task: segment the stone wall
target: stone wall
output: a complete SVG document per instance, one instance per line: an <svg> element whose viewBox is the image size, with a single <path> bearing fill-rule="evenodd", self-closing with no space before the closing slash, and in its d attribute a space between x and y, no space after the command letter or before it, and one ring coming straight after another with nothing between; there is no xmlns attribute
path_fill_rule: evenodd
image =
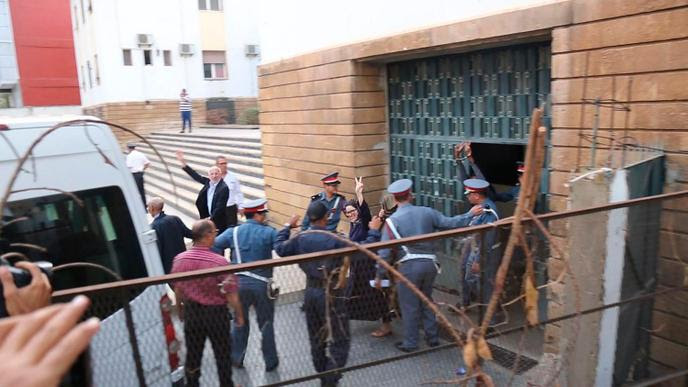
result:
<svg viewBox="0 0 688 387"><path fill-rule="evenodd" d="M688 189L688 113L688 0L668 1L585 0L572 2L572 25L553 29L552 34L552 138L553 148L551 164L550 208L555 211L566 209L569 192L565 184L573 175L575 167L591 165L590 143L579 138L579 128L592 128L594 116L594 106L581 104L581 99L614 99L629 104L630 113L601 109L599 134L612 137L632 136L637 143L666 149L668 165L666 192ZM651 356L653 365L658 368L672 367L682 369L688 367L688 335L685 328L688 324L688 292L680 292L678 296L658 298L655 304L653 328L657 328L651 342ZM688 200L666 202L662 222L658 288L681 285L685 275L685 263L680 262L688 250ZM560 327L557 323L547 329L545 350L557 352ZM605 166L608 161L608 140L604 139L598 149L595 166ZM550 277L555 278L563 268L559 256L550 260ZM566 225L560 221L552 228L561 238L566 236ZM555 293L550 302L552 315L562 309L554 300L562 299ZM618 166L619 157L612 159L612 166ZM555 287L552 291L559 292L563 288Z"/></svg>
<svg viewBox="0 0 688 387"><path fill-rule="evenodd" d="M365 175L371 203L384 190L389 174L385 98L386 81L384 63L412 58L453 53L522 42L534 39L552 39L552 142L550 192L550 208L556 212L566 209L569 192L566 184L576 168L591 165L589 143L579 139L579 129L593 127L593 107L580 104L583 98L616 99L630 104L630 114L603 108L600 119L600 134L619 138L629 134L639 143L664 148L668 154L667 192L688 189L688 156L680 153L688 148L688 0L569 0L397 35L320 51L261 66L259 70L259 99L263 135L266 192L275 217L280 223L293 213L303 214L309 196L319 191L319 175L339 169L343 177L342 190L351 197L354 175ZM673 299L659 298L655 304L653 327L664 327L655 331L651 345L651 355L655 368L686 368L688 364L688 307L688 292L682 292ZM685 264L680 262L688 250L688 199L665 204L662 222L658 288L681 285L685 280ZM558 353L561 325L553 324L546 328L545 351ZM550 316L562 315L562 286L551 286ZM549 225L563 247L567 246L567 223L553 222ZM563 268L561 257L554 256L549 262L550 277L556 278ZM603 143L597 151L597 167L607 163L608 152Z"/></svg>
<svg viewBox="0 0 688 387"><path fill-rule="evenodd" d="M145 136L154 131L167 130L181 130L181 118L177 100L153 100L142 102L128 102L108 103L84 108L84 114L92 115L135 131L141 136ZM205 100L193 100L192 125L196 127L206 123ZM115 134L121 144L131 141L137 141L137 137L118 129L113 129Z"/></svg>

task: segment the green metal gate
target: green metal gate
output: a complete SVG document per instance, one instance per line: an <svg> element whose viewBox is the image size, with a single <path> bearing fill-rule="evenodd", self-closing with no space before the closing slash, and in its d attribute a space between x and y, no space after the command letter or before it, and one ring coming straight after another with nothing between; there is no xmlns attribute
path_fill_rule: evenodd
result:
<svg viewBox="0 0 688 387"><path fill-rule="evenodd" d="M549 99L551 58L549 43L538 43L395 63L388 65L388 82L391 179L409 178L413 180L417 203L435 208L447 214L457 214L461 209L461 182L457 181L453 149L455 144L465 141L508 144L526 144L532 109L545 103Z"/></svg>
<svg viewBox="0 0 688 387"><path fill-rule="evenodd" d="M391 180L407 178L413 180L416 204L432 207L447 215L455 215L467 209L462 200L462 184L457 177L456 163L453 156L453 145L462 142L526 145L532 109L545 104L545 125L549 125L549 109L551 54L549 42L545 42L393 63L388 65L388 86ZM451 244L447 243L439 259L457 262L446 262L444 273L438 279L438 284L450 288L456 288L458 260ZM547 189L547 169L542 186Z"/></svg>

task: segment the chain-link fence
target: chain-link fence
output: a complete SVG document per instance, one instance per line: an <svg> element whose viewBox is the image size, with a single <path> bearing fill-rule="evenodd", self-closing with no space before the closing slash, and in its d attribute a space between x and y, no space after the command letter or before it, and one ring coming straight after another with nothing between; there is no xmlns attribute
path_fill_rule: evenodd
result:
<svg viewBox="0 0 688 387"><path fill-rule="evenodd" d="M664 199L677 199L675 193L540 216L544 229L526 218L530 251L516 251L504 283L497 283L487 249L504 247L512 223L508 219L492 225L484 225L365 245L373 251L433 240L443 264L444 285L432 289L433 303L452 327L440 324L439 340L433 339L432 322L438 314L417 304L420 312L410 324L400 306L401 278L392 276L377 289L374 280L376 264L365 252L353 247L237 265L226 265L158 277L126 281L55 293L57 302L84 293L93 300L88 315L102 318L102 328L65 380L65 385L124 386L215 385L239 384L243 386L280 385L407 386L476 383L466 359L465 345L474 341L467 333L481 324L492 289L504 289L497 312L490 322L485 336L492 360L480 359L481 369L497 385L577 385L572 377L604 385L640 382L658 375L652 373L654 335L663 328L652 324L653 304L685 303L685 286L658 287L655 273L660 244L653 234L668 224L657 216L634 216L621 239L608 227L617 210L659 214ZM463 250L471 238L482 241L476 287L463 286L467 278ZM528 321L529 300L522 279L532 256L534 266L537 321ZM420 331L417 348L397 348L396 342L402 342L410 325ZM316 263L328 270L321 278L307 277L299 266ZM246 312L243 326L238 326L237 311L227 306L238 300ZM273 269L271 284L247 274ZM626 247L619 252L608 244L624 239ZM491 246L484 242L488 233L498 234ZM478 334L475 348L482 350ZM605 247L606 255L594 255ZM614 283L618 292L608 292ZM609 261L618 252L617 261Z"/></svg>

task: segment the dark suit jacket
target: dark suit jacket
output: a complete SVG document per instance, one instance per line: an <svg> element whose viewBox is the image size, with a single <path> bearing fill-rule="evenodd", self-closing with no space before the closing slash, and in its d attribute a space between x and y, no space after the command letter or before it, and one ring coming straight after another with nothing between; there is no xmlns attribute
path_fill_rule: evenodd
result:
<svg viewBox="0 0 688 387"><path fill-rule="evenodd" d="M157 242L165 274L170 273L174 257L180 253L186 251L186 246L184 242L184 237L188 238L192 238L191 230L186 227L179 217L171 215L166 215L163 211L151 222L151 227L156 231L157 237Z"/></svg>
<svg viewBox="0 0 688 387"><path fill-rule="evenodd" d="M221 178L218 183L213 196L210 214L208 211L207 198L207 191L209 187L210 180L206 177L200 175L190 167L186 165L183 169L188 175L198 182L204 185L199 193L195 203L201 219L210 217L220 233L227 228L227 221L225 209L229 195L229 189Z"/></svg>

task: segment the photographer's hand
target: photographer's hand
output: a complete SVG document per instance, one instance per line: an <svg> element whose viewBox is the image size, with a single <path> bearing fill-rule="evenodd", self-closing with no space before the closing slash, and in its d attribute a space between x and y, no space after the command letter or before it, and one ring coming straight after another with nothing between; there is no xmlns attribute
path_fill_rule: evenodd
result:
<svg viewBox="0 0 688 387"><path fill-rule="evenodd" d="M0 319L0 383L0 387L11 386L57 386L62 377L79 355L88 345L92 337L99 329L98 319L90 319L77 325L78 321L91 302L85 297L79 296L69 303L52 305L24 315Z"/></svg>
<svg viewBox="0 0 688 387"><path fill-rule="evenodd" d="M51 296L52 289L47 277L37 266L29 262L16 262L15 267L29 271L32 277L31 283L25 287L17 288L14 282L12 275L6 267L0 267L0 278L3 288L3 294L7 311L10 316L14 316L31 312L45 306L49 305Z"/></svg>

